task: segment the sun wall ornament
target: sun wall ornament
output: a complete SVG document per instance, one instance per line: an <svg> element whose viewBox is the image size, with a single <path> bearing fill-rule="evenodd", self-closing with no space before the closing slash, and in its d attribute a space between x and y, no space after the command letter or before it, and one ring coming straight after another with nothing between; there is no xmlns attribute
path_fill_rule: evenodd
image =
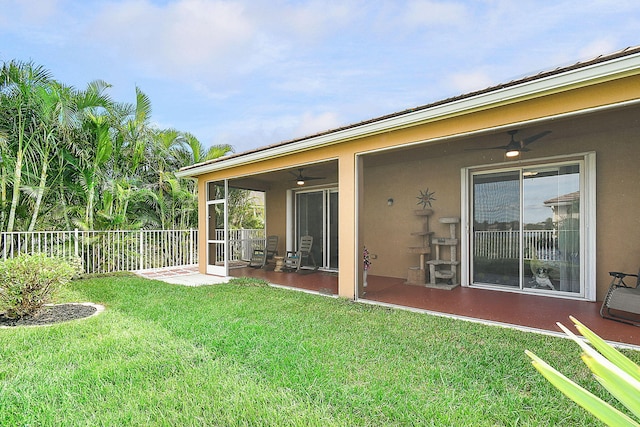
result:
<svg viewBox="0 0 640 427"><path fill-rule="evenodd" d="M427 206L431 208L432 207L432 203L431 202L437 200L433 197L436 191L430 192L429 191L428 187L424 192L420 190L420 195L416 198L419 200L416 204L421 205L424 210Z"/></svg>

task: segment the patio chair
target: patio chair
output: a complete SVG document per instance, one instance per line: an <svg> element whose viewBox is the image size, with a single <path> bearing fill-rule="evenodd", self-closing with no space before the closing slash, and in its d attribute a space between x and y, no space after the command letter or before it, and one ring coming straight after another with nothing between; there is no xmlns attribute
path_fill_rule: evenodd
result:
<svg viewBox="0 0 640 427"><path fill-rule="evenodd" d="M250 267L259 268L264 268L271 259L278 254L277 250L278 242L278 235L271 235L266 238L266 243L264 248L260 249L254 249L249 265Z"/></svg>
<svg viewBox="0 0 640 427"><path fill-rule="evenodd" d="M600 313L603 318L609 319L640 326L640 270L638 274L634 274L618 272L608 272L613 278L608 291L603 301ZM624 277L636 277L636 283L634 287L627 285L624 281Z"/></svg>
<svg viewBox="0 0 640 427"><path fill-rule="evenodd" d="M318 270L317 266L311 250L313 242L313 236L301 236L297 251L287 251L283 264L283 271L294 271L299 272L301 268L309 264L303 264L302 260L308 260L310 259L313 264L313 270Z"/></svg>

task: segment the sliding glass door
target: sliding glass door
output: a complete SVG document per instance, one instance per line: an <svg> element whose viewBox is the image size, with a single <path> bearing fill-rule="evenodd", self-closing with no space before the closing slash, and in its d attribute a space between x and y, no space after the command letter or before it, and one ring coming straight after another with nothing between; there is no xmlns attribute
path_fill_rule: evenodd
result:
<svg viewBox="0 0 640 427"><path fill-rule="evenodd" d="M520 192L520 171L509 171L504 172L474 175L473 180L473 242L474 246L473 267L473 283L484 283L510 287L520 287L520 262L520 213L521 209Z"/></svg>
<svg viewBox="0 0 640 427"><path fill-rule="evenodd" d="M296 215L296 242L300 241L300 236L311 235L314 239L312 249L313 258L320 268L327 269L337 269L338 265L338 193L336 189L329 189L325 190L315 190L297 192L295 197Z"/></svg>
<svg viewBox="0 0 640 427"><path fill-rule="evenodd" d="M577 295L584 295L581 277L581 261L583 257L581 240L583 219L581 212L581 162L533 166L505 170L474 173L471 178L471 217L473 221L470 240L472 257L471 268L471 284L476 285L487 285L533 292L569 293Z"/></svg>

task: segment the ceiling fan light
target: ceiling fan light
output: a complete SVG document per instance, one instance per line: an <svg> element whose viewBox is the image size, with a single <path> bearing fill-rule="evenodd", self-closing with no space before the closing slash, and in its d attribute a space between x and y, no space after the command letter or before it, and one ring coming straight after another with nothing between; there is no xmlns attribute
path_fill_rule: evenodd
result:
<svg viewBox="0 0 640 427"><path fill-rule="evenodd" d="M305 181L301 179L298 179L297 181L297 185L299 186L303 186L305 183Z"/></svg>
<svg viewBox="0 0 640 427"><path fill-rule="evenodd" d="M506 152L506 157L513 158L511 157L516 157L521 153L519 152L521 151L512 149L507 151Z"/></svg>

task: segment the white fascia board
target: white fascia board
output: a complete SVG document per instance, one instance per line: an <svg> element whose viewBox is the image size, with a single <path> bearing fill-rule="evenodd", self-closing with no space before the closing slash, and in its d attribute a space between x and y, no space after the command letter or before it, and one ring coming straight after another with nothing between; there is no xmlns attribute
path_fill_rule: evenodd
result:
<svg viewBox="0 0 640 427"><path fill-rule="evenodd" d="M635 54L572 70L489 92L435 106L427 109L410 112L396 116L313 137L290 143L280 145L224 160L205 164L176 172L177 177L193 177L206 173L266 160L308 150L420 124L484 109L506 103L554 92L558 92L594 82L604 81L615 76L640 73L640 54Z"/></svg>

